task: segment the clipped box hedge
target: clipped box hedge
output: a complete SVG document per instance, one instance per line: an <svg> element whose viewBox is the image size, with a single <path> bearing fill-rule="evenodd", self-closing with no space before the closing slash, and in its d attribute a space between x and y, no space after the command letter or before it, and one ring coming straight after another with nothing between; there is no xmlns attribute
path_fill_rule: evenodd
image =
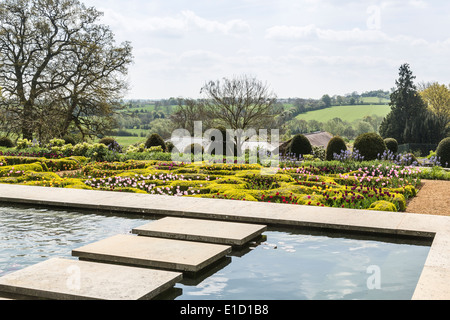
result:
<svg viewBox="0 0 450 320"><path fill-rule="evenodd" d="M406 200L416 195L417 191L414 183L399 183L395 186L385 177L379 177L376 187L357 180L360 171L351 171L345 174L316 174L296 168L285 170L280 170L275 174L269 175L263 174L261 165L221 164L177 164L160 161L132 161L111 163L99 162L83 164L86 159L68 158L53 160L40 158L3 157L0 161L5 161L0 167L0 183L12 183L51 187L92 189L139 193L144 193L209 198L296 204L303 205L377 210L402 211L406 210ZM53 171L63 171L75 168L81 169L72 177L58 175ZM15 165L4 165L12 162L20 163Z"/></svg>

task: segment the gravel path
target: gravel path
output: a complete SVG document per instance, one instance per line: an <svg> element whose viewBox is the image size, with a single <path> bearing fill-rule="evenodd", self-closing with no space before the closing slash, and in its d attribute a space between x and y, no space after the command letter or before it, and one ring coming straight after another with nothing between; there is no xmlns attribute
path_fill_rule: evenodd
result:
<svg viewBox="0 0 450 320"><path fill-rule="evenodd" d="M422 180L423 185L416 197L411 200L407 206L406 212L439 215L450 216L450 181L432 180Z"/></svg>

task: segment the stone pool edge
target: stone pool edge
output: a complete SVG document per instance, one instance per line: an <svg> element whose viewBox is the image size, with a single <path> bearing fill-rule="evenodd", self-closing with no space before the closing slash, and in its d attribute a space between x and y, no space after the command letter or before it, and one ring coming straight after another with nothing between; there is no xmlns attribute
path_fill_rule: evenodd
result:
<svg viewBox="0 0 450 320"><path fill-rule="evenodd" d="M339 231L355 231L365 233L375 233L389 235L401 235L434 238L421 275L412 298L414 300L450 300L450 230L450 217L409 213L401 213L332 208L266 203L256 202L153 195L91 190L40 187L4 184L0 184L0 202L7 203L36 205L77 209L82 209L147 214L196 218L252 223L290 227L310 227L328 229Z"/></svg>

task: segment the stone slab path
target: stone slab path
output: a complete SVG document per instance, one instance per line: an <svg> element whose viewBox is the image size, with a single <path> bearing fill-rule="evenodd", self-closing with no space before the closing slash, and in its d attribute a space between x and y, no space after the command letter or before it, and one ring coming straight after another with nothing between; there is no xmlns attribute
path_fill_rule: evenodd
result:
<svg viewBox="0 0 450 320"><path fill-rule="evenodd" d="M235 246L242 246L262 233L267 230L267 226L263 225L228 222L197 219L192 219L171 217L167 217L162 219L154 221L142 226L133 229L132 233L137 234L142 236L159 237L182 240L205 242L228 245Z"/></svg>
<svg viewBox="0 0 450 320"><path fill-rule="evenodd" d="M131 300L150 299L170 288L182 279L182 273L140 268L127 267L110 264L87 262L69 259L53 258L43 262L12 273L0 278L0 291L17 295L56 300Z"/></svg>
<svg viewBox="0 0 450 320"><path fill-rule="evenodd" d="M231 253L233 248L228 244L241 246L260 235L268 228L264 225L233 223L195 219L177 218L170 217L161 219L132 230L139 235L125 235L121 234L92 243L72 251L72 255L80 260L53 258L0 278L0 292L29 297L72 300L79 299L130 300L151 299L182 280L184 272L197 273Z"/></svg>
<svg viewBox="0 0 450 320"><path fill-rule="evenodd" d="M117 263L145 267L150 267L178 271L195 273L200 271L209 265L224 257L231 252L232 248L228 246L204 243L186 241L128 235L117 235L82 247L72 251L72 255L80 258L108 263Z"/></svg>

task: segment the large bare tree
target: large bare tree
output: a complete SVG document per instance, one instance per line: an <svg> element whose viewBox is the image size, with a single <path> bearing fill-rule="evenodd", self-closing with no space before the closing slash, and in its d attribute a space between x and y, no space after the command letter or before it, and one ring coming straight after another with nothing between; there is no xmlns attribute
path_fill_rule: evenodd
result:
<svg viewBox="0 0 450 320"><path fill-rule="evenodd" d="M184 99L179 97L178 104L174 112L170 116L170 120L172 121L174 128L179 129L187 129L193 136L194 130L195 122L202 121L202 129L205 130L212 128L214 125L214 119L208 118L202 101L188 98Z"/></svg>
<svg viewBox="0 0 450 320"><path fill-rule="evenodd" d="M274 123L274 119L276 115L275 109L277 98L275 94L269 89L268 85L253 77L244 75L230 79L224 78L221 82L220 80L207 82L201 89L201 94L204 94L203 109L209 118L216 120L220 126L221 125L235 132L235 142L238 148L238 153L241 152L242 145L245 141L239 133L244 133L248 130L252 129L257 132L260 129L271 129Z"/></svg>
<svg viewBox="0 0 450 320"><path fill-rule="evenodd" d="M127 67L132 60L130 44L126 42L120 45L115 44L113 35L109 28L97 22L102 13L93 8L87 8L77 0L5 0L0 3L0 82L3 98L0 105L7 126L24 137L31 140L34 134L42 134L45 130L50 134L63 135L68 133L69 128L76 129L84 135L90 135L103 128L116 107L115 102L126 87L124 77L127 71Z"/></svg>

